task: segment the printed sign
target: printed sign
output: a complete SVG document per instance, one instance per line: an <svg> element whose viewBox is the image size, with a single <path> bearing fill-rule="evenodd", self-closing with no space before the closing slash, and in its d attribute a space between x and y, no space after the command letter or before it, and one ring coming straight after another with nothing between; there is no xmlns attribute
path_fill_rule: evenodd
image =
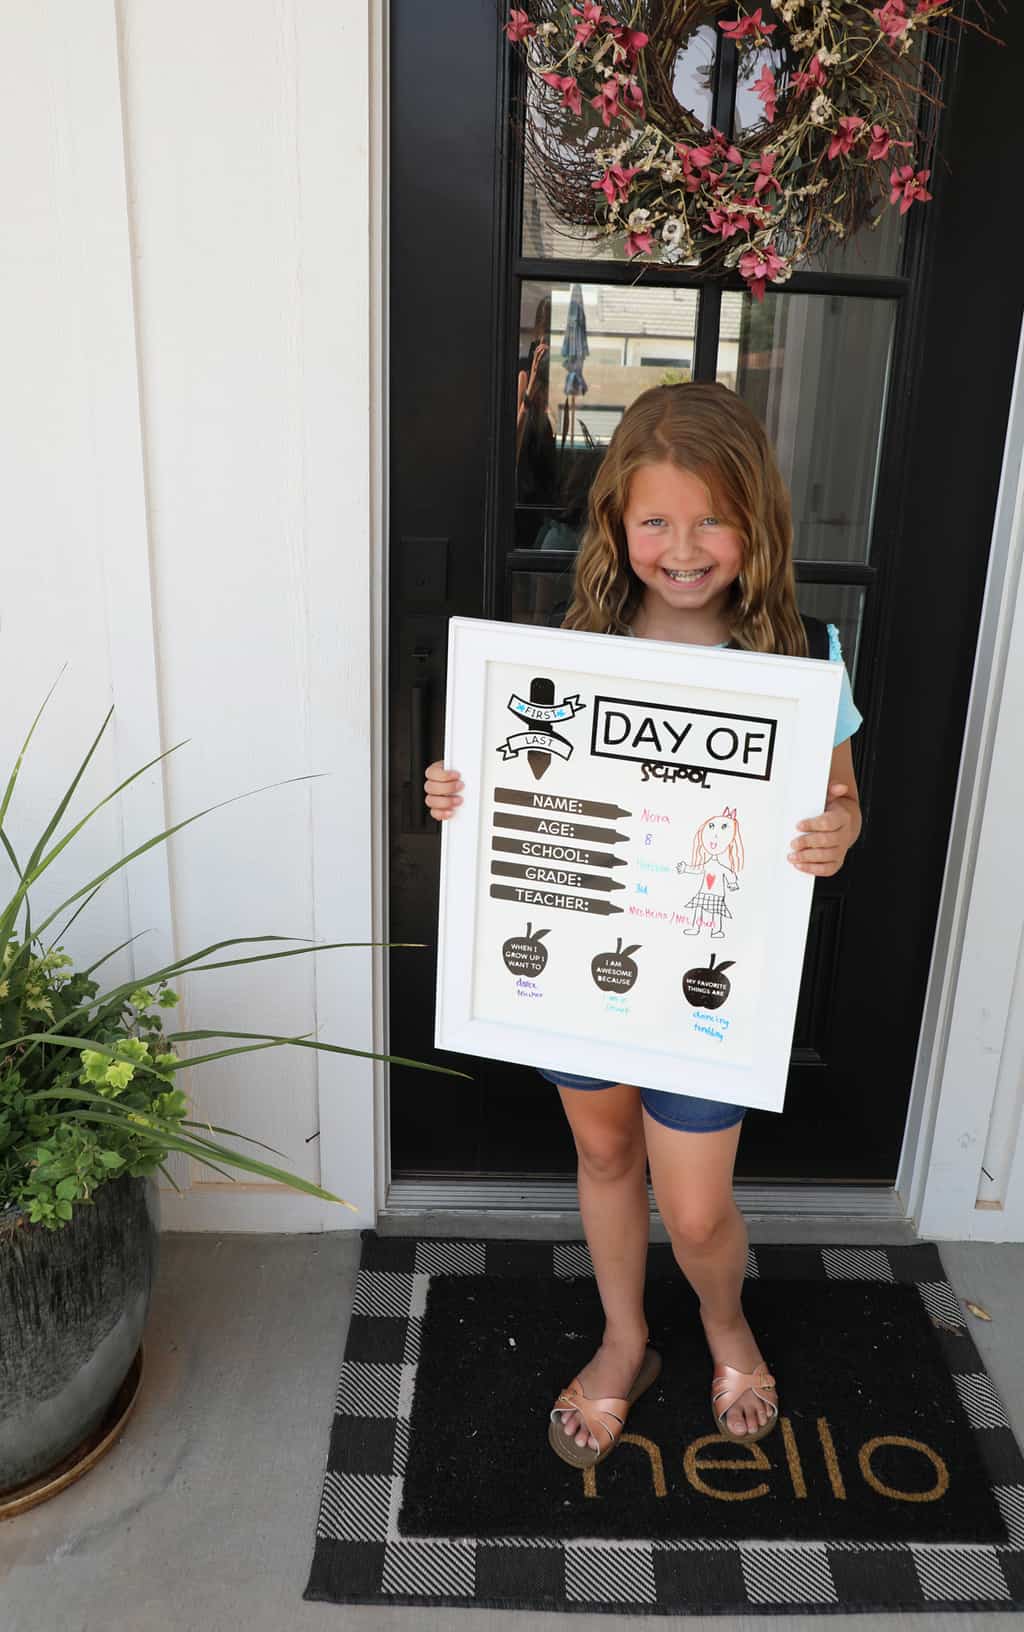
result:
<svg viewBox="0 0 1024 1632"><path fill-rule="evenodd" d="M442 1047L728 1102L782 1109L812 884L785 860L797 821L823 808L841 675L838 664L461 619L451 620L446 760L464 776L464 803L444 826L436 1037ZM509 733L510 715L526 728Z"/></svg>

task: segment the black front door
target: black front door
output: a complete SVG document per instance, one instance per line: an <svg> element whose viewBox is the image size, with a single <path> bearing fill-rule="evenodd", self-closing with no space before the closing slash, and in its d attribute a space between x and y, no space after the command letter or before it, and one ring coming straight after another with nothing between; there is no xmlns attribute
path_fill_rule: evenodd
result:
<svg viewBox="0 0 1024 1632"><path fill-rule="evenodd" d="M447 618L452 615L550 621L568 594L586 484L620 414L641 389L669 379L720 379L738 391L767 423L793 496L801 608L838 625L864 725L853 741L866 827L840 876L816 885L785 1113L748 1113L736 1173L745 1179L891 1184L896 1171L921 1020L991 529L1020 313L1018 291L979 232L1011 190L1013 65L1023 44L1020 10L1000 21L1006 50L968 32L959 50L936 56L947 85L943 167L933 181L936 202L898 218L757 303L743 290L668 268L640 267L570 238L524 180L509 126L512 65L492 0L464 0L455 30L417 0L392 0L390 343L390 939L435 943L439 833L422 806L422 767L441 752ZM575 1154L555 1091L532 1071L496 1061L444 1058L474 1075L469 1084L392 1068L391 1115L393 1176L570 1173ZM433 1047L433 951L392 954L390 1051L440 1059ZM728 56L736 48L701 30L680 68L679 85L713 50L706 113L720 129L750 118L749 93ZM565 334L582 316L588 336L585 395L566 394Z"/></svg>

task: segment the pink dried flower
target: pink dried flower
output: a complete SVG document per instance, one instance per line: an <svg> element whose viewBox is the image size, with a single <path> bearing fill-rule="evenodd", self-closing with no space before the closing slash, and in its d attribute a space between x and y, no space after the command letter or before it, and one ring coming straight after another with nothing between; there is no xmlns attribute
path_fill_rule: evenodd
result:
<svg viewBox="0 0 1024 1632"><path fill-rule="evenodd" d="M601 113L602 121L605 126L609 126L613 118L617 118L622 111L619 105L619 94L620 88L617 80L612 78L605 81L598 95L590 99L590 104Z"/></svg>
<svg viewBox="0 0 1024 1632"><path fill-rule="evenodd" d="M693 159L693 151L685 143L677 143L675 151L682 164L684 176L684 185L687 192L694 193L698 191L702 183L699 167L695 167Z"/></svg>
<svg viewBox="0 0 1024 1632"><path fill-rule="evenodd" d="M631 180L637 172L636 167L624 167L614 164L606 172L603 178L592 183L592 189L604 191L609 204L624 201L628 195Z"/></svg>
<svg viewBox="0 0 1024 1632"><path fill-rule="evenodd" d="M641 254L650 254L652 249L652 234L650 230L628 233L625 242L627 258L631 259L635 256Z"/></svg>
<svg viewBox="0 0 1024 1632"><path fill-rule="evenodd" d="M751 162L750 170L756 174L757 178L754 185L755 196L760 194L766 189L772 189L781 192L781 187L773 172L776 157L775 153L765 153L758 159Z"/></svg>
<svg viewBox="0 0 1024 1632"><path fill-rule="evenodd" d="M774 121L777 108L777 90L774 72L765 64L758 79L754 82L753 87L754 93L763 101L765 116L768 122Z"/></svg>
<svg viewBox="0 0 1024 1632"><path fill-rule="evenodd" d="M627 60L631 68L635 66L640 52L649 42L649 35L639 30L635 30L617 24L609 29L615 42L613 53L615 62Z"/></svg>
<svg viewBox="0 0 1024 1632"><path fill-rule="evenodd" d="M929 202L933 196L926 189L925 185L930 175L930 170L920 170L915 173L912 165L907 164L893 169L890 179L891 191L890 203L895 204L899 201L899 212L902 216L909 210L913 202Z"/></svg>
<svg viewBox="0 0 1024 1632"><path fill-rule="evenodd" d="M814 55L805 71L799 71L793 75L793 85L796 92L801 94L816 87L823 88L827 78L824 68L818 57Z"/></svg>
<svg viewBox="0 0 1024 1632"><path fill-rule="evenodd" d="M742 157L739 151L716 127L712 127L714 141L713 145L718 154L728 162L738 166L742 163Z"/></svg>
<svg viewBox="0 0 1024 1632"><path fill-rule="evenodd" d="M553 72L541 74L543 81L562 93L562 104L569 107L574 114L579 115L582 107L581 92L576 80L571 76L561 76Z"/></svg>
<svg viewBox="0 0 1024 1632"><path fill-rule="evenodd" d="M872 138L868 152L868 157L873 160L883 160L888 157L891 146L902 146L908 149L912 147L912 142L895 139L890 134L881 124L873 124L872 129Z"/></svg>
<svg viewBox="0 0 1024 1632"><path fill-rule="evenodd" d="M909 26L911 20L907 17L904 0L886 0L882 6L873 10L872 14L875 18L881 31L892 42L899 38Z"/></svg>
<svg viewBox="0 0 1024 1632"><path fill-rule="evenodd" d="M746 36L759 33L769 35L774 32L777 25L762 22L762 10L760 6L753 14L744 17L734 22L719 22L719 28L731 39L738 40Z"/></svg>
<svg viewBox="0 0 1024 1632"><path fill-rule="evenodd" d="M739 268L741 275L747 282L751 292L757 300L763 301L766 282L774 277L787 266L785 260L770 245L761 250L750 249L740 257Z"/></svg>
<svg viewBox="0 0 1024 1632"><path fill-rule="evenodd" d="M710 211L707 220L709 230L720 234L723 240L733 236L739 229L749 233L751 227L751 219L744 211L737 209L724 210L716 208Z"/></svg>
<svg viewBox="0 0 1024 1632"><path fill-rule="evenodd" d="M644 107L643 92L638 81L631 78L623 88L623 98L627 106L639 115L643 115Z"/></svg>
<svg viewBox="0 0 1024 1632"><path fill-rule="evenodd" d="M532 22L525 10L513 8L510 14L510 20L505 26L505 31L510 42L514 44L522 41L536 33L536 24Z"/></svg>
<svg viewBox="0 0 1024 1632"><path fill-rule="evenodd" d="M850 153L862 127L865 123L864 118L857 116L842 116L838 122L838 129L832 136L828 152L829 159L834 159L841 154L845 155Z"/></svg>
<svg viewBox="0 0 1024 1632"><path fill-rule="evenodd" d="M573 6L571 10L572 14L581 19L576 28L574 44L579 45L588 43L599 25L605 20L602 6L591 0L584 0L584 5L580 8Z"/></svg>

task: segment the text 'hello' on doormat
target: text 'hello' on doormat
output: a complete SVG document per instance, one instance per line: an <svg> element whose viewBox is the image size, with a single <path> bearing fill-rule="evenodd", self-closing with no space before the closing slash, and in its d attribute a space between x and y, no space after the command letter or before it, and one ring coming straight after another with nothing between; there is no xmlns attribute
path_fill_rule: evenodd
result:
<svg viewBox="0 0 1024 1632"><path fill-rule="evenodd" d="M548 1412L558 1392L587 1361L599 1340L603 1319L586 1244L390 1238L366 1231L339 1385L306 1600L646 1614L1024 1609L1024 1461L933 1244L879 1248L760 1245L749 1254L743 1304L779 1386L781 1421L759 1445L736 1445L714 1435L707 1401L711 1370L694 1296L664 1244L649 1248L646 1310L652 1340L664 1359L660 1378L633 1408L619 1448L595 1469L573 1470L553 1455L547 1441Z"/></svg>

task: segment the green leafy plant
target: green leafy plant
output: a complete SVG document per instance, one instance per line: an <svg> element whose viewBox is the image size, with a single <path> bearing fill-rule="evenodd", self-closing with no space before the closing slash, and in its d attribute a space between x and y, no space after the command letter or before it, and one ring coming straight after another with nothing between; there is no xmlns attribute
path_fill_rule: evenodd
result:
<svg viewBox="0 0 1024 1632"><path fill-rule="evenodd" d="M319 1041L313 1037L205 1029L165 1032L163 1016L179 1002L171 982L182 975L372 943L307 943L278 950L217 959L225 949L296 938L270 935L223 940L103 992L94 974L137 936L121 943L84 970L77 970L61 944L62 937L110 877L190 823L249 794L222 801L154 835L77 889L33 928L29 890L97 812L181 744L137 769L59 837L57 831L114 713L111 708L73 779L22 867L4 826L26 751L52 692L52 687L28 732L0 801L0 841L17 878L16 888L0 912L0 1212L14 1208L47 1229L61 1229L101 1184L126 1174L140 1177L159 1169L180 1194L165 1161L170 1151L182 1152L230 1179L229 1167L260 1175L354 1210L352 1204L300 1176L217 1142L213 1135L226 1134L279 1156L283 1154L243 1134L189 1118L186 1096L176 1084L179 1071L235 1055L286 1046L386 1060L448 1075L465 1075L440 1066ZM207 1039L230 1041L231 1045L183 1059L176 1045ZM73 906L73 915L47 945L43 938L56 918Z"/></svg>

